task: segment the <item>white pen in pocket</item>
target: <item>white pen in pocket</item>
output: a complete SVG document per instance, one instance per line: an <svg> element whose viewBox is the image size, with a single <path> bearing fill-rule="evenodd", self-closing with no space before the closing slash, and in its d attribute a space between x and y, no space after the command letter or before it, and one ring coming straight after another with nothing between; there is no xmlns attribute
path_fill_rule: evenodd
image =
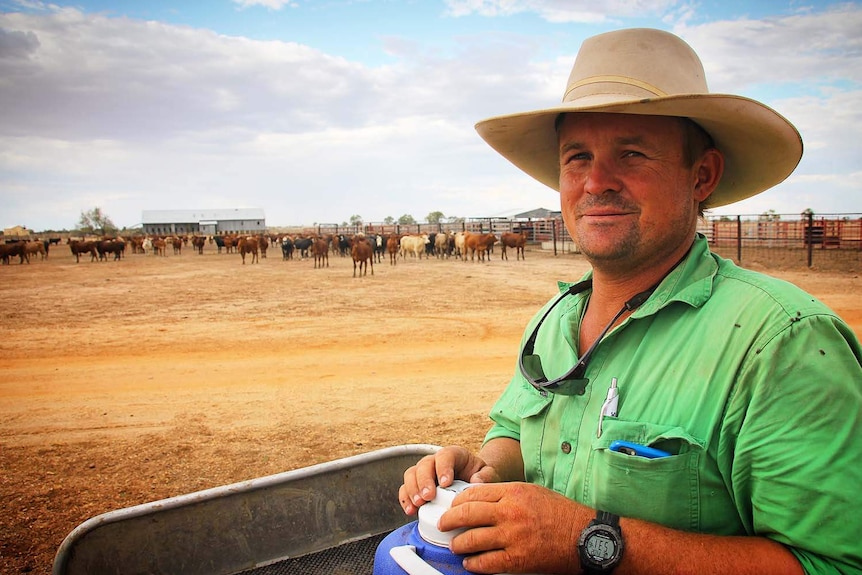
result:
<svg viewBox="0 0 862 575"><path fill-rule="evenodd" d="M617 378L613 377L611 381L611 385L606 398L602 406L598 421L597 432L597 438L601 437L603 420L605 416L617 417L619 395L617 385Z"/></svg>

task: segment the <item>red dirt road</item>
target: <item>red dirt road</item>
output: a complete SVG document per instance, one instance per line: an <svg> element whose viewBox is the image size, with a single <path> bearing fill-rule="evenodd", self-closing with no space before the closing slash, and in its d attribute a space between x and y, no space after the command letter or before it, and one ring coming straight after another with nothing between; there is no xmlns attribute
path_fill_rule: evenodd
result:
<svg viewBox="0 0 862 575"><path fill-rule="evenodd" d="M422 443L478 445L487 426L486 413L512 373L523 324L554 291L556 279L576 280L588 267L581 257L528 251L526 261L500 262L498 252L489 263L429 260L375 263L373 275L354 279L351 259L330 257L330 268L314 269L312 260L284 262L276 249L257 265L242 265L239 255L216 254L210 245L202 256L187 250L180 256L127 255L124 261L76 264L67 246L54 246L47 260L0 268L0 502L0 573L50 573L53 556L64 537L83 520L106 511L292 469L396 444ZM862 335L862 280L855 274L785 271L772 273L798 284L829 304Z"/></svg>

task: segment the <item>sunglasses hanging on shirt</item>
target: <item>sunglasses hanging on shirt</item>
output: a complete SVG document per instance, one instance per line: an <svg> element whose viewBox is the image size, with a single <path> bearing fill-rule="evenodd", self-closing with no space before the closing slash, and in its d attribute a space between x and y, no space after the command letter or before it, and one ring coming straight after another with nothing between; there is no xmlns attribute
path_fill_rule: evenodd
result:
<svg viewBox="0 0 862 575"><path fill-rule="evenodd" d="M629 311L633 311L645 302L655 290L658 284L645 291L634 296L626 302L620 310L603 329L594 342L573 367L560 377L549 380L543 371L541 359L538 355L533 353L535 344L540 327L553 309L567 296L582 293L592 287L592 279L587 279L571 286L548 308L535 327L525 344L519 358L519 366L521 373L534 388L543 393L551 392L562 395L582 395L589 381L584 375L592 355L598 344L623 314Z"/></svg>

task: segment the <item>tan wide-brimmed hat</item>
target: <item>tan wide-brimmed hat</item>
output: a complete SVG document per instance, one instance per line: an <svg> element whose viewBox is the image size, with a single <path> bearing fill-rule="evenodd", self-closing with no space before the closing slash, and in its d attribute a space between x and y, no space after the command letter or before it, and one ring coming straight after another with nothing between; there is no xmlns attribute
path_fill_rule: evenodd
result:
<svg viewBox="0 0 862 575"><path fill-rule="evenodd" d="M654 29L627 29L597 35L584 41L577 56L561 104L529 112L494 117L476 123L476 130L491 146L524 172L555 190L559 190L559 157L555 120L561 112L601 112L686 117L696 122L710 134L716 146L725 155L725 170L718 186L707 202L707 207L716 207L732 203L759 193L785 180L799 163L802 155L802 140L796 128L780 114L762 103L741 96L709 93L701 61L688 44L674 34Z"/></svg>

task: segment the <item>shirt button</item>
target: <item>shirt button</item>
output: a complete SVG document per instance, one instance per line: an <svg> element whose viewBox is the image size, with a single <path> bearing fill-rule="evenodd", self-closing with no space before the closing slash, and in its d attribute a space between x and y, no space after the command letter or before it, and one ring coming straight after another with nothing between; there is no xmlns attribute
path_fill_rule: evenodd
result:
<svg viewBox="0 0 862 575"><path fill-rule="evenodd" d="M571 445L569 442L565 441L561 444L561 449L564 454L569 454L571 451Z"/></svg>

